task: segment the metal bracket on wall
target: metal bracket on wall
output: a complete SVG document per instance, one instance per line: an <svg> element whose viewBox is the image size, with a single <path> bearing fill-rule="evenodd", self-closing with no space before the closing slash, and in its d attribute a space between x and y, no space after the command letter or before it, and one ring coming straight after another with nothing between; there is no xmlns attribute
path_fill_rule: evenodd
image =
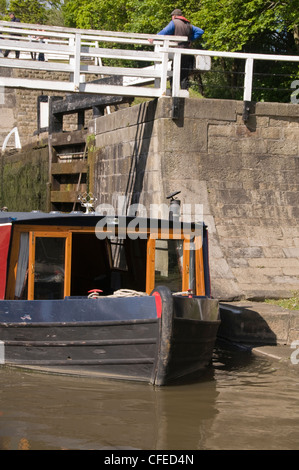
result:
<svg viewBox="0 0 299 470"><path fill-rule="evenodd" d="M17 127L14 127L5 138L5 139L2 146L2 152L6 151L5 150L10 137L13 134L15 134L15 148L18 149L22 149L21 144L18 129Z"/></svg>
<svg viewBox="0 0 299 470"><path fill-rule="evenodd" d="M243 121L246 122L248 121L250 114L250 107L251 101L244 101L244 105L242 117Z"/></svg>
<svg viewBox="0 0 299 470"><path fill-rule="evenodd" d="M181 115L182 117L182 108L180 105L181 101L182 103L182 98L178 97L173 97L172 100L172 107L171 118L174 119L178 119ZM184 103L184 98L183 101Z"/></svg>

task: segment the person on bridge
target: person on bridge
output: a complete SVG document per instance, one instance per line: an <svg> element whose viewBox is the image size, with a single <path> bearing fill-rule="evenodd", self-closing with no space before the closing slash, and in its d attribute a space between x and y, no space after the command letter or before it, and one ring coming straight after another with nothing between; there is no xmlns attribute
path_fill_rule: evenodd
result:
<svg viewBox="0 0 299 470"><path fill-rule="evenodd" d="M11 20L10 21L15 22L19 22L21 21L17 18L15 16L13 12L10 12L9 15ZM6 50L4 53L4 57L8 57L8 56L10 52L10 50ZM19 58L20 54L20 51L15 51L15 57L18 58ZM19 35L15 33L14 36L21 36Z"/></svg>
<svg viewBox="0 0 299 470"><path fill-rule="evenodd" d="M204 34L204 30L198 27L192 25L189 20L184 17L182 11L179 9L174 9L171 14L171 20L168 25L157 34L160 35L164 35L187 36L189 41L179 43L177 47L184 48L190 48L191 42L199 38ZM191 71L194 67L194 56L182 54L181 59L181 70L180 83L182 89L189 89L189 75ZM150 42L154 42L151 39Z"/></svg>

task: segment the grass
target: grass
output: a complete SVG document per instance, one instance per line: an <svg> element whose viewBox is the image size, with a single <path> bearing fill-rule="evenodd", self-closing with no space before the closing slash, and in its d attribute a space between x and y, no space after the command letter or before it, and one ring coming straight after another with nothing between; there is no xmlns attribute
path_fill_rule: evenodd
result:
<svg viewBox="0 0 299 470"><path fill-rule="evenodd" d="M272 299L265 299L265 303L277 305L284 308L291 310L299 310L299 291L295 291L292 297L287 299L280 299L276 300Z"/></svg>

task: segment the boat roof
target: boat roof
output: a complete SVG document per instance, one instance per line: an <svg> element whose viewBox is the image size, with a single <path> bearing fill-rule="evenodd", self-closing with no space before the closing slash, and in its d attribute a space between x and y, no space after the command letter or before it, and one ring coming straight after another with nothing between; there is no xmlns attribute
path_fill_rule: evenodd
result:
<svg viewBox="0 0 299 470"><path fill-rule="evenodd" d="M65 213L53 211L48 213L40 211L24 212L0 212L0 226L6 224L19 225L26 224L42 225L87 226L95 226L98 222L100 220L106 217L112 225L115 222L116 226L121 219L128 225L132 221L138 218L139 222L149 227L153 224L158 227L164 227L167 223L170 229L178 226L178 222L166 219L149 218L130 216L111 216L102 214L95 212L90 213L78 212ZM179 221L180 224L184 224L184 228L193 227L205 226L203 222L185 222Z"/></svg>

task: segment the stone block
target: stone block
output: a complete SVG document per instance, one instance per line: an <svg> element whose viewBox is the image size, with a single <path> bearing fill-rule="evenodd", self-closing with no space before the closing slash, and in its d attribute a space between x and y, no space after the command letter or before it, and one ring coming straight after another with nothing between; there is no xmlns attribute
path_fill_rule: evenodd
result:
<svg viewBox="0 0 299 470"><path fill-rule="evenodd" d="M191 152L198 152L202 153L207 151L207 127L206 123L202 123L202 125L198 127L198 121L190 119L185 119L184 127L177 127L175 121L170 119L164 119L166 120L161 120L158 131L158 137L162 151L168 151L171 149L172 151L181 152L181 155L187 155Z"/></svg>
<svg viewBox="0 0 299 470"><path fill-rule="evenodd" d="M275 141L270 141L269 139L268 144L268 153L271 154L285 156L297 155L298 153L298 144L297 142L292 140L288 141L283 140Z"/></svg>

